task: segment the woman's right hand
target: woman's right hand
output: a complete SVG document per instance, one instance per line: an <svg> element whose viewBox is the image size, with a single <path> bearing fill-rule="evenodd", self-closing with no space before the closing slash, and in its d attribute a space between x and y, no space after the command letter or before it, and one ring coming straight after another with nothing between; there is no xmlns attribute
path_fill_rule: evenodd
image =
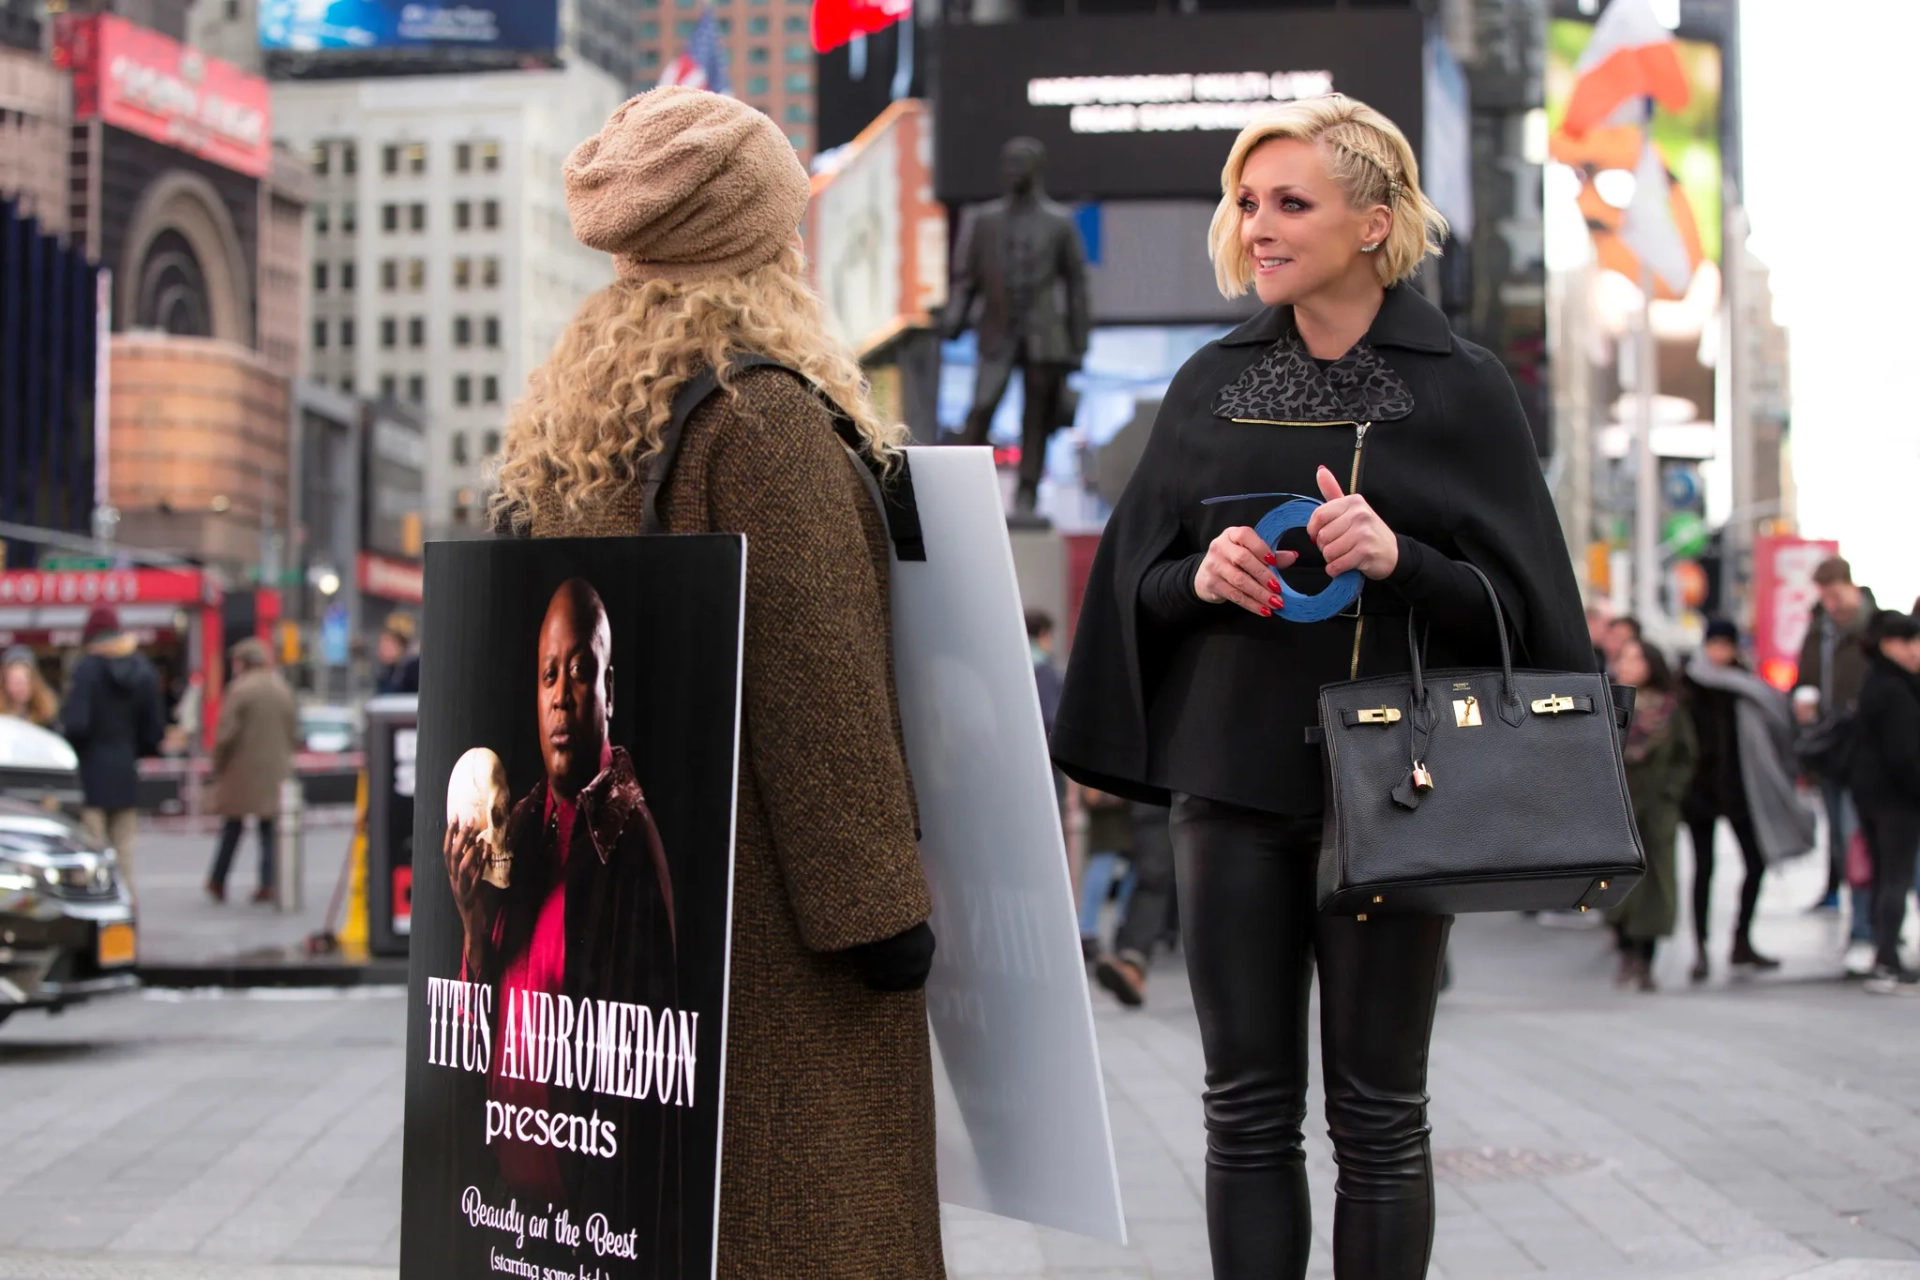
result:
<svg viewBox="0 0 1920 1280"><path fill-rule="evenodd" d="M1232 603L1265 618L1283 606L1278 571L1294 564L1298 554L1288 551L1274 552L1250 526L1228 528L1212 541L1196 574L1193 587L1199 600L1209 604Z"/></svg>

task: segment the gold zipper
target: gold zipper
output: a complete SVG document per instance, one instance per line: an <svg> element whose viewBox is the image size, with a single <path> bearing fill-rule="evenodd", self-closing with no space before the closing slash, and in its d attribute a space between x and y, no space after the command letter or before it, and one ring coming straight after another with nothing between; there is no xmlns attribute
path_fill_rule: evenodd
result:
<svg viewBox="0 0 1920 1280"><path fill-rule="evenodd" d="M1366 436L1371 424L1355 423L1355 445L1348 489L1348 494L1357 493L1360 480L1363 448ZM1364 616L1357 613L1355 632L1350 669L1350 680L1357 680L1364 626ZM1357 610L1364 592L1364 582L1361 591L1355 598L1355 605Z"/></svg>

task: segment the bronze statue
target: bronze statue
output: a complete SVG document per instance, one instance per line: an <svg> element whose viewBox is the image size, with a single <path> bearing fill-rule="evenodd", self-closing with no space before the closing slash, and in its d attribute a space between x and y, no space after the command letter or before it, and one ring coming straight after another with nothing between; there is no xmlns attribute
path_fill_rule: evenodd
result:
<svg viewBox="0 0 1920 1280"><path fill-rule="evenodd" d="M1046 151L1038 140L1016 137L1003 147L1002 162L1007 195L981 206L957 255L951 300L942 316L944 337L955 338L973 322L978 331L978 366L974 401L964 429L963 443L985 444L993 415L1016 366L1022 371L1025 393L1022 453L1016 504L1019 514L1032 514L1050 433L1066 423L1067 374L1081 365L1088 344L1089 312L1084 254L1077 228L1067 210L1047 199L1041 179ZM980 303L977 321L972 318L976 297Z"/></svg>

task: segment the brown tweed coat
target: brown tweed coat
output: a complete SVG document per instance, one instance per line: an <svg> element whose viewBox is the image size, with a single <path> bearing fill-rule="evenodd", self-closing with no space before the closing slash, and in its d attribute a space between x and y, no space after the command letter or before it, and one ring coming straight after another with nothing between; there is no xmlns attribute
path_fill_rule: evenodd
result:
<svg viewBox="0 0 1920 1280"><path fill-rule="evenodd" d="M922 993L874 994L835 951L893 936L930 917L930 900L917 855L914 804L893 688L886 529L822 405L794 374L762 367L739 375L736 398L718 392L691 416L661 503L663 521L673 533L744 532L748 537L742 770L739 789L718 1272L724 1280L939 1280L944 1274L938 1209L929 1031ZM535 536L628 535L641 528L641 488L637 483L574 521L536 522Z"/></svg>

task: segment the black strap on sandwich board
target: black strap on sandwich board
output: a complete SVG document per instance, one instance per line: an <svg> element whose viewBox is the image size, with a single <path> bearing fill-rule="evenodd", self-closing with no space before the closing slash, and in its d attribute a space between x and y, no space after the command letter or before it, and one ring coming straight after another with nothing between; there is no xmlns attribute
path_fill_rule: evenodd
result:
<svg viewBox="0 0 1920 1280"><path fill-rule="evenodd" d="M844 409L814 389L832 417L835 431L846 448L871 472L878 487L884 518L899 561L925 561L927 557L908 460L904 455L891 468L874 455ZM677 459L687 420L719 387L718 372L709 368L683 385L675 395L670 419L662 433L661 446L650 462L643 490L642 533L655 534L666 532L658 504L658 496ZM728 369L733 375L750 368L767 366L784 369L814 387L809 379L769 356L745 353L729 357Z"/></svg>

